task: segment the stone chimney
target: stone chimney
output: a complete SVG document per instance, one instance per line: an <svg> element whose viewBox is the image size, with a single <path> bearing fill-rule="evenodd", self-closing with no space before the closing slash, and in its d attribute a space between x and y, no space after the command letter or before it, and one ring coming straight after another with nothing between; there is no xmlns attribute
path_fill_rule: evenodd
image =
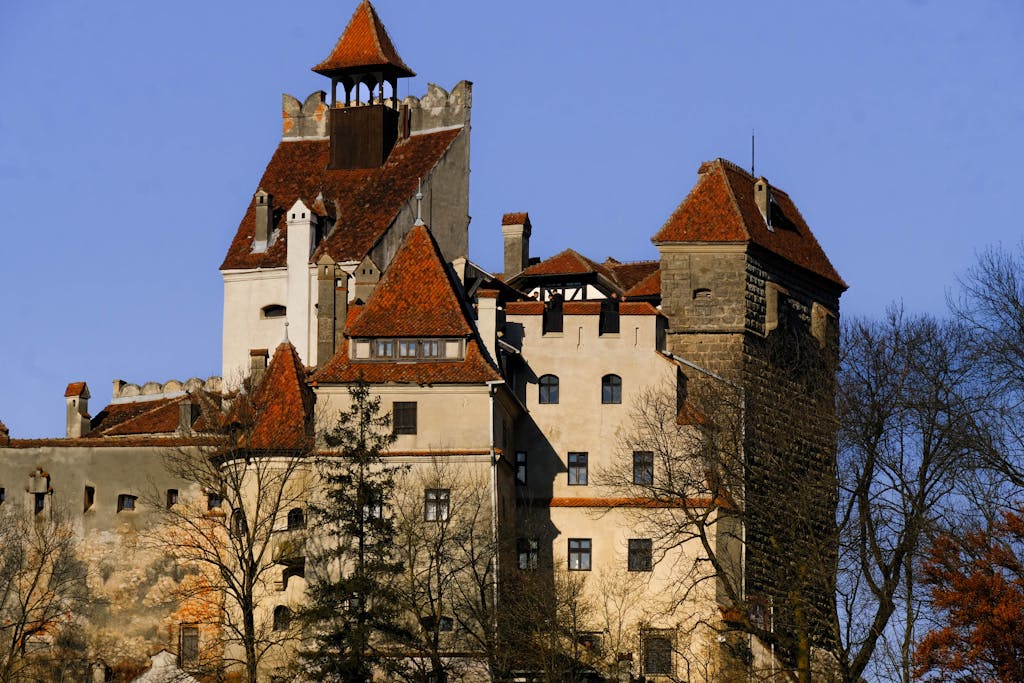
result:
<svg viewBox="0 0 1024 683"><path fill-rule="evenodd" d="M86 382L75 382L68 385L65 393L66 405L66 438L80 438L90 431L90 417L88 413L88 402L90 395Z"/></svg>
<svg viewBox="0 0 1024 683"><path fill-rule="evenodd" d="M287 310L288 334L301 359L306 363L311 363L310 343L310 314L312 294L311 290L309 261L312 251L317 217L299 198L287 212Z"/></svg>
<svg viewBox="0 0 1024 683"><path fill-rule="evenodd" d="M770 229L772 228L771 217L771 191L767 180L763 177L760 177L755 180L754 187L754 191L755 201L760 212L765 221L766 225Z"/></svg>
<svg viewBox="0 0 1024 683"><path fill-rule="evenodd" d="M367 255L357 267L354 276L354 298L359 300L365 303L369 298L374 290L376 285L380 278L380 270Z"/></svg>
<svg viewBox="0 0 1024 683"><path fill-rule="evenodd" d="M528 213L523 212L519 213L506 213L502 219L502 232L504 240L504 275L507 279L523 271L529 265L529 241L532 229Z"/></svg>
<svg viewBox="0 0 1024 683"><path fill-rule="evenodd" d="M317 345L317 365L321 366L327 362L341 345L347 316L347 273L333 261L329 255L325 254L318 261Z"/></svg>
<svg viewBox="0 0 1024 683"><path fill-rule="evenodd" d="M250 365L249 372L253 388L259 385L268 366L269 351L265 348L259 349L250 349Z"/></svg>
<svg viewBox="0 0 1024 683"><path fill-rule="evenodd" d="M272 196L261 188L254 195L253 199L255 214L255 230L253 246L253 252L266 252L273 229L273 219Z"/></svg>

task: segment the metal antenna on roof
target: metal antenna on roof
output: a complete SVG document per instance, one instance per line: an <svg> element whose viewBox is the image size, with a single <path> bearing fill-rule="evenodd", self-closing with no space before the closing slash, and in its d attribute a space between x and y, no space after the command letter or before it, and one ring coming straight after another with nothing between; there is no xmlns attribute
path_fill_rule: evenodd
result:
<svg viewBox="0 0 1024 683"><path fill-rule="evenodd" d="M755 131L756 130L752 129L751 140L751 175L756 177L755 168Z"/></svg>
<svg viewBox="0 0 1024 683"><path fill-rule="evenodd" d="M420 225L424 225L421 215L421 205L423 197L422 188L421 178L418 178L418 189L415 198L417 202L417 217L414 225L418 226Z"/></svg>

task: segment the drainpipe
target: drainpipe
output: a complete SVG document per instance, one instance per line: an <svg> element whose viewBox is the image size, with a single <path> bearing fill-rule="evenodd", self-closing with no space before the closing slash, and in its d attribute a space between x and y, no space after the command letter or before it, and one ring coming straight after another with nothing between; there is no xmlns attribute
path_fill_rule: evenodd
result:
<svg viewBox="0 0 1024 683"><path fill-rule="evenodd" d="M499 550L497 520L498 512L497 477L496 467L497 463L494 435L495 394L498 386L504 384L504 380L487 381L489 400L489 448L491 483L490 491L492 510L491 520L492 532L492 541L494 545L493 567L494 573L493 593L494 615L494 627L496 633L497 619L499 563Z"/></svg>

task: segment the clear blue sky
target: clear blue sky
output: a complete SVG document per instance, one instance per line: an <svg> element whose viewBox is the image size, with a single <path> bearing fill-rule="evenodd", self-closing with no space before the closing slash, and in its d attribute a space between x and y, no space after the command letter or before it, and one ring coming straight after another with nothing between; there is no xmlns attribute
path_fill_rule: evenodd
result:
<svg viewBox="0 0 1024 683"><path fill-rule="evenodd" d="M463 78L474 82L471 195L471 257L486 268L501 269L500 215L508 211L530 211L534 227L533 254L546 257L570 246L593 258L655 259L649 239L693 185L700 161L720 156L749 167L751 129L757 130L757 171L790 193L850 288L842 302L843 315L874 315L899 298L909 310L942 313L945 293L984 245L1019 243L1024 192L1024 4L1014 0L962 2L518 2L512 3L378 0L376 6L405 61L419 73L399 93L423 94L428 80L448 88ZM309 69L330 52L357 0L171 2L38 0L0 3L0 196L6 208L0 247L0 417L17 437L61 435L64 423L63 390L68 381L88 380L94 414L108 401L112 378L139 383L219 373L223 285L217 268L280 134L280 93L300 97L330 84Z"/></svg>

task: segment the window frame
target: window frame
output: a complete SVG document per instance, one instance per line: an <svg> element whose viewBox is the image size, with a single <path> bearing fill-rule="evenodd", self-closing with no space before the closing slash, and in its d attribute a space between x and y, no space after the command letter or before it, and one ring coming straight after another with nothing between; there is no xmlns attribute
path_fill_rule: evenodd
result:
<svg viewBox="0 0 1024 683"><path fill-rule="evenodd" d="M516 539L517 565L520 570L525 571L529 571L536 570L539 565L539 538L525 538L521 537Z"/></svg>
<svg viewBox="0 0 1024 683"><path fill-rule="evenodd" d="M200 636L198 624L191 623L189 624L179 624L178 666L183 669L186 667L193 666L200 661ZM187 653L185 646L187 638L191 646Z"/></svg>
<svg viewBox="0 0 1024 683"><path fill-rule="evenodd" d="M136 503L138 499L138 496L123 493L118 495L117 502L117 513L126 512L136 512Z"/></svg>
<svg viewBox="0 0 1024 683"><path fill-rule="evenodd" d="M647 676L672 676L674 672L674 647L673 640L670 635L660 631L647 631L642 633L641 640L641 649L642 653L641 664L642 673ZM651 645L655 640L667 646L667 652L663 650L655 655L668 655L662 666L651 667L652 654ZM656 662L659 666L663 662Z"/></svg>
<svg viewBox="0 0 1024 683"><path fill-rule="evenodd" d="M287 317L287 309L286 305L278 304L269 304L260 308L260 318L263 319L275 320Z"/></svg>
<svg viewBox="0 0 1024 683"><path fill-rule="evenodd" d="M609 373L601 377L601 399L602 405L618 405L622 403L622 377L613 373Z"/></svg>
<svg viewBox="0 0 1024 683"><path fill-rule="evenodd" d="M286 631L290 628L292 619L292 611L287 605L277 605L274 609L273 614L272 631Z"/></svg>
<svg viewBox="0 0 1024 683"><path fill-rule="evenodd" d="M559 403L560 397L560 381L558 376L549 373L541 376L538 380L538 403L542 405L555 405Z"/></svg>
<svg viewBox="0 0 1024 683"><path fill-rule="evenodd" d="M166 505L167 509L169 509L180 502L180 493L178 489L174 488L168 488L166 491Z"/></svg>
<svg viewBox="0 0 1024 683"><path fill-rule="evenodd" d="M645 486L652 486L654 482L654 455L653 451L633 451L633 475L632 480L634 485Z"/></svg>
<svg viewBox="0 0 1024 683"><path fill-rule="evenodd" d="M296 507L289 510L286 516L286 526L287 530L296 530L305 529L306 526L305 513L304 509L300 507Z"/></svg>
<svg viewBox="0 0 1024 683"><path fill-rule="evenodd" d="M528 460L527 451L515 451L515 482L517 486L526 486L528 481Z"/></svg>
<svg viewBox="0 0 1024 683"><path fill-rule="evenodd" d="M209 512L217 510L222 510L224 502L224 498L221 493L207 492L207 511Z"/></svg>
<svg viewBox="0 0 1024 683"><path fill-rule="evenodd" d="M392 430L394 435L417 435L417 401L394 401L392 404Z"/></svg>
<svg viewBox="0 0 1024 683"><path fill-rule="evenodd" d="M587 486L589 481L589 456L588 452L568 452L567 459L567 482L569 486Z"/></svg>
<svg viewBox="0 0 1024 683"><path fill-rule="evenodd" d="M592 558L593 546L591 538L568 538L568 571L591 571L592 567Z"/></svg>
<svg viewBox="0 0 1024 683"><path fill-rule="evenodd" d="M426 488L424 494L424 521L433 522L444 522L449 520L450 516L450 499L451 489L445 488Z"/></svg>
<svg viewBox="0 0 1024 683"><path fill-rule="evenodd" d="M649 572L653 571L653 546L652 539L644 538L630 538L627 542L627 570L631 572Z"/></svg>

